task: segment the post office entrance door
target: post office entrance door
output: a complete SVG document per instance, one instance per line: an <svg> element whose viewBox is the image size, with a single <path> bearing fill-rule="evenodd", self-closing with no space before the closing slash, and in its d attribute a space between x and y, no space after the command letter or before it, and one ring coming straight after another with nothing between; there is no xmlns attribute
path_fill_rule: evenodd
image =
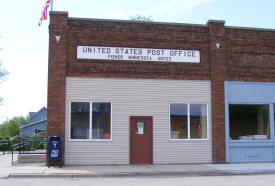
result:
<svg viewBox="0 0 275 186"><path fill-rule="evenodd" d="M152 164L153 149L153 144L152 125L153 125L152 121L152 116L130 116L130 164Z"/></svg>

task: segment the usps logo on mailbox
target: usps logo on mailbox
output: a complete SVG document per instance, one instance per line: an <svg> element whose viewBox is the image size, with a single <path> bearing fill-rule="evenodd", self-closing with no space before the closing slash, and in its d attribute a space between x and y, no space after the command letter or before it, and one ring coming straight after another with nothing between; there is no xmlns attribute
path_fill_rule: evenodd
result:
<svg viewBox="0 0 275 186"><path fill-rule="evenodd" d="M51 153L51 157L54 158L58 157L59 151L60 150L52 150Z"/></svg>

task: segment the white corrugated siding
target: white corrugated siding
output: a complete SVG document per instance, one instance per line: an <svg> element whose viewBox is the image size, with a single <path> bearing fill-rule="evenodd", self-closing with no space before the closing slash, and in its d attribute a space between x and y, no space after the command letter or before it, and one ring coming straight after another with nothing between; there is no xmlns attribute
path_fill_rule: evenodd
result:
<svg viewBox="0 0 275 186"><path fill-rule="evenodd" d="M211 98L210 81L165 80L133 79L105 78L81 78L67 77L66 94L66 121L65 164L129 164L129 116L153 116L153 164L170 163L199 163L212 161L211 132ZM105 101L112 102L112 141L69 141L69 129L70 125L69 118L69 107L70 101ZM169 140L169 103L208 103L208 121L209 127L208 140L174 141Z"/></svg>

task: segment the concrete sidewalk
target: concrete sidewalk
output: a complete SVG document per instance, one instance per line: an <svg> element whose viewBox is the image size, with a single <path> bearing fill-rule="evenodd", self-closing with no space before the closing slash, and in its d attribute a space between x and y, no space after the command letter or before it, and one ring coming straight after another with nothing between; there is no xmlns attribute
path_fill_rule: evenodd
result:
<svg viewBox="0 0 275 186"><path fill-rule="evenodd" d="M66 177L70 178L85 177L108 177L143 176L174 176L178 175L187 176L198 176L225 175L248 174L275 174L275 163L261 163L239 164L177 164L155 165L104 165L70 166L64 166L63 168L55 167L48 168L44 163L32 163L18 164L11 166L11 155L10 154L6 155L0 155L0 178L33 178Z"/></svg>

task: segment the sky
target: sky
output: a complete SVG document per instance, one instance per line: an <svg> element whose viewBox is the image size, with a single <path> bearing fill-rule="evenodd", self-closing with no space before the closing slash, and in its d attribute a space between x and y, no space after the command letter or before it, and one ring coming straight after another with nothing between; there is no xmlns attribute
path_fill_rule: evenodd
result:
<svg viewBox="0 0 275 186"><path fill-rule="evenodd" d="M0 8L0 60L5 69L10 73L6 81L0 84L0 96L4 98L4 102L0 107L0 124L5 121L15 116L25 116L30 112L35 112L47 105L48 51L48 31L49 19L43 22L39 28L38 23L45 0L10 0L6 1L2 0ZM70 17L117 19L126 20L135 15L151 16L154 22L169 22L199 24L206 24L208 20L224 20L226 26L250 27L275 29L275 0L137 0L96 0L54 0L53 5L53 11L67 11Z"/></svg>

